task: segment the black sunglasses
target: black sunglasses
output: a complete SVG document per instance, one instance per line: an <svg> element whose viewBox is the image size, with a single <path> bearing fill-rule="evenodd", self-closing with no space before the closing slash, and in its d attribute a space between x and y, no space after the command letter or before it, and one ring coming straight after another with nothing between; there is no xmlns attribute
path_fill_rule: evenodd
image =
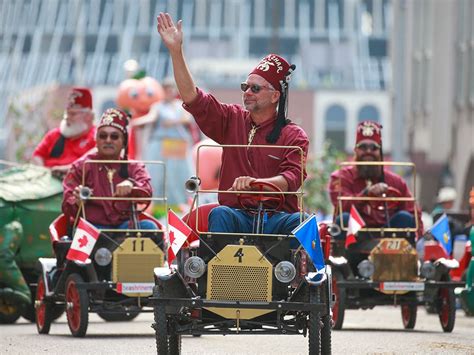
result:
<svg viewBox="0 0 474 355"><path fill-rule="evenodd" d="M102 140L106 140L109 136L111 140L115 141L119 139L120 137L119 133L112 133L108 134L103 132L98 134L98 138Z"/></svg>
<svg viewBox="0 0 474 355"><path fill-rule="evenodd" d="M257 94L255 93L259 93L262 89L266 88L270 90L274 90L269 87L256 84L253 84L251 85L245 82L242 82L240 87L243 92L246 92L250 87L251 92Z"/></svg>
<svg viewBox="0 0 474 355"><path fill-rule="evenodd" d="M381 146L375 143L361 143L356 145L356 148L366 151L368 150L375 151L379 150Z"/></svg>

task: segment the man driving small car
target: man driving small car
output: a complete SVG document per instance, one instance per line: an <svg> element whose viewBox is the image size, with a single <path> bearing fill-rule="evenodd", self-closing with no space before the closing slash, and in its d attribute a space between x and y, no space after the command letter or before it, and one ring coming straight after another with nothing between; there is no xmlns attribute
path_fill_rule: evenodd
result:
<svg viewBox="0 0 474 355"><path fill-rule="evenodd" d="M158 17L158 31L171 56L176 83L186 110L192 114L201 130L210 138L222 145L246 145L250 148L224 148L220 175L219 190L240 191L254 191L256 183L270 183L277 186L283 192L296 191L301 187L302 177L306 178L306 172L298 149L280 149L267 147L272 145L301 147L305 162L309 143L308 138L304 130L286 118L286 111L289 77L294 68L283 58L274 54L267 55L248 76L246 82L241 84L243 106L232 104L223 104L213 96L197 88L187 66L183 51L183 36L181 20L175 25L169 14L160 13ZM251 232L253 216L242 209L236 193L219 193L218 199L220 206L213 209L209 216L209 232ZM280 210L268 217L263 232L273 234L289 234L300 222L296 195L285 195L286 199ZM268 146L256 149L250 146ZM264 186L266 192L271 188Z"/></svg>
<svg viewBox="0 0 474 355"><path fill-rule="evenodd" d="M114 206L114 201L108 200L81 200L80 194L84 177L84 186L88 187L93 195L100 197L125 197L130 196L133 187L138 187L149 196L153 195L150 181L150 177L143 164L137 163L84 163L88 160L127 160L127 146L128 136L127 132L128 118L127 114L119 109L107 109L102 116L97 130L96 141L97 152L90 153L74 162L63 182L64 194L62 207L63 213L74 220L83 201L87 220L99 228L113 228L124 229L129 228L129 215L118 212ZM153 222L146 220L140 222L140 229L154 229L158 228Z"/></svg>
<svg viewBox="0 0 474 355"><path fill-rule="evenodd" d="M415 207L413 202L404 201L399 203L389 216L384 209L378 209L366 201L342 201L342 211L339 210L338 196L363 197L367 196L374 197L381 197L388 192L396 190L400 192L400 197L413 197L403 178L388 169L378 165L353 165L343 167L331 174L329 185L330 197L335 209L336 223L340 224L340 213L342 212L344 226L348 225L350 209L353 204L368 227L380 227L389 225L393 228L414 228L416 224L414 216ZM357 127L356 144L354 150L354 161L359 162L383 162L382 139L382 126L375 121L364 121L359 123ZM418 237L422 234L423 228L420 211L417 206L418 226ZM345 231L335 238L345 239Z"/></svg>

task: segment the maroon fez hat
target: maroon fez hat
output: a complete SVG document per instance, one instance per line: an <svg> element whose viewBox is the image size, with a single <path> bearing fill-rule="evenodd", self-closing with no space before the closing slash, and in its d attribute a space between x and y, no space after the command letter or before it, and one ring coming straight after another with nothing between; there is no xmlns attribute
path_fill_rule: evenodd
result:
<svg viewBox="0 0 474 355"><path fill-rule="evenodd" d="M125 135L127 135L128 115L123 111L119 109L115 108L110 108L105 111L101 117L98 127L99 128L106 126L110 126L114 127L118 129Z"/></svg>
<svg viewBox="0 0 474 355"><path fill-rule="evenodd" d="M382 126L378 123L374 121L366 120L358 123L357 129L356 144L363 140L371 140L375 142L381 146L381 134Z"/></svg>
<svg viewBox="0 0 474 355"><path fill-rule="evenodd" d="M282 92L280 81L286 82L287 78L286 78L289 73L290 67L289 63L286 60L279 56L274 54L269 54L260 61L260 62L253 70L250 74L254 74L258 75L262 77L272 85L278 91Z"/></svg>

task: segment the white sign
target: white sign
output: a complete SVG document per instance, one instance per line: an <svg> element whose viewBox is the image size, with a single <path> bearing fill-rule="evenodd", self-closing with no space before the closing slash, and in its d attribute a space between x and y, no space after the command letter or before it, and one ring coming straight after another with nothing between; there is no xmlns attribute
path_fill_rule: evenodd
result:
<svg viewBox="0 0 474 355"><path fill-rule="evenodd" d="M425 287L424 283L420 282L384 282L380 283L380 290L385 291L422 291L426 288Z"/></svg>
<svg viewBox="0 0 474 355"><path fill-rule="evenodd" d="M122 294L133 293L152 293L153 291L154 283L117 283L117 287L116 289L118 293L124 293Z"/></svg>

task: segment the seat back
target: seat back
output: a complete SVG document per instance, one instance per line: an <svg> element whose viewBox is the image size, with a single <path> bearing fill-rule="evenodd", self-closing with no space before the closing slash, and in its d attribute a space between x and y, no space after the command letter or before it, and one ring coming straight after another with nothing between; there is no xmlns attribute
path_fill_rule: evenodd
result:
<svg viewBox="0 0 474 355"><path fill-rule="evenodd" d="M67 235L68 227L68 219L65 214L61 214L50 224L49 229L51 241L53 245L60 240L60 238L66 235ZM71 238L72 240L72 236L68 236Z"/></svg>
<svg viewBox="0 0 474 355"><path fill-rule="evenodd" d="M182 220L191 228L193 232L191 236L188 238L188 242L190 243L195 240L198 240L198 230L201 232L208 232L208 217L212 209L220 205L217 203L208 203L210 204L205 204L198 207L194 209L189 213L183 216Z"/></svg>

